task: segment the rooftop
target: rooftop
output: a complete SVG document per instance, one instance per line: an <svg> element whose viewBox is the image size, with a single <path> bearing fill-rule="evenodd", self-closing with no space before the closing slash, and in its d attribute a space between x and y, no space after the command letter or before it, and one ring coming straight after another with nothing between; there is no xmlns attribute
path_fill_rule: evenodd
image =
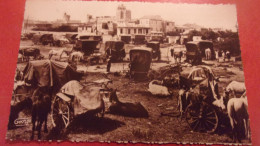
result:
<svg viewBox="0 0 260 146"><path fill-rule="evenodd" d="M159 20L163 20L161 16L159 15L147 15L145 16L144 16L140 19L146 19Z"/></svg>

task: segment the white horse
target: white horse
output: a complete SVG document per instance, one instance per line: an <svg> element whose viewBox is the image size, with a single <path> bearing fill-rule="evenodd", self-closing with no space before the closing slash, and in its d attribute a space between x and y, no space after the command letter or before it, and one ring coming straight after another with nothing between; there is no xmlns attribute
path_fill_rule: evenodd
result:
<svg viewBox="0 0 260 146"><path fill-rule="evenodd" d="M77 51L72 53L71 52L69 59L69 60L73 62L77 62L77 63L82 60L83 60L84 54L84 53Z"/></svg>
<svg viewBox="0 0 260 146"><path fill-rule="evenodd" d="M149 83L149 87L148 91L154 95L165 96L169 96L170 94L167 87L162 85L162 81L156 80L154 80Z"/></svg>
<svg viewBox="0 0 260 146"><path fill-rule="evenodd" d="M206 60L210 60L211 58L211 52L210 48L206 48L208 49L205 49L205 52Z"/></svg>
<svg viewBox="0 0 260 146"><path fill-rule="evenodd" d="M249 120L248 109L248 105L246 93L245 91L244 94L239 98L233 98L228 101L227 106L227 110L230 121L231 126L232 128L233 142L235 142L238 140L240 143L241 141L241 131L240 131L244 126L245 138L249 139L250 135L249 128Z"/></svg>
<svg viewBox="0 0 260 146"><path fill-rule="evenodd" d="M245 84L244 82L232 81L231 84L230 82L226 88L224 88L224 98L228 99L231 92L236 98L236 94L240 94L240 95L244 93L246 90Z"/></svg>

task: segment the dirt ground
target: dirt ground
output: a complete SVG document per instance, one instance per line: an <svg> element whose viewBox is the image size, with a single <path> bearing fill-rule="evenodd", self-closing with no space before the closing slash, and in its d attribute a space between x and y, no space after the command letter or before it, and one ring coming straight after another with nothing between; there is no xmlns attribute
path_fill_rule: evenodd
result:
<svg viewBox="0 0 260 146"><path fill-rule="evenodd" d="M178 115L177 108L177 97L178 89L174 89L173 96L165 97L160 97L152 95L148 90L149 81L137 82L125 77L123 73L116 75L112 73L106 75L113 80L113 88L118 88L118 97L120 101L133 103L140 102L147 110L149 114L149 118L133 118L109 114L105 113L104 118L95 118L81 117L75 118L69 127L65 132L57 134L52 128L53 127L49 115L48 120L48 125L49 133L43 133L42 140L88 141L113 142L121 142L125 141L130 142L144 142L167 143L232 143L231 130L228 121L224 121L224 124L220 124L220 130L214 133L206 133L192 132L189 127L186 121L174 115ZM223 92L222 88L227 86L228 83L234 80L239 81L244 81L244 74L241 60L237 62L229 61L231 62L204 61L207 65L211 67L216 76L220 77L219 86L220 95ZM105 73L107 65L103 64L88 66L79 63L78 68L80 70L85 71L86 76L84 76L82 81L93 81L104 78L103 74ZM19 140L29 140L31 135L31 122L28 126L20 127L7 131L6 139ZM169 47L161 48L162 56L162 61L159 62L153 61L151 68L155 69L175 62L170 56ZM123 63L113 63L111 70L113 72L118 72L128 69L128 55ZM56 47L42 46L35 46L40 48L42 54L47 58L49 50L54 49L61 49ZM30 118L30 114L26 114L22 111L18 118ZM32 45L32 42L28 41L21 41L21 46ZM18 63L16 68L23 69L26 63ZM171 113L177 113L172 116L161 116L161 113ZM189 72L192 67L184 67L183 72ZM126 45L126 51L133 47L132 45ZM243 140L242 143L250 143L246 140ZM73 46L71 45L66 45L67 49Z"/></svg>

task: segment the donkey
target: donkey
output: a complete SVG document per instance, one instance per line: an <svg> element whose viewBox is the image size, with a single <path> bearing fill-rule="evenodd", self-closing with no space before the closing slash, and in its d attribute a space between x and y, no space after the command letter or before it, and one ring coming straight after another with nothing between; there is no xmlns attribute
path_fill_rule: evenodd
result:
<svg viewBox="0 0 260 146"><path fill-rule="evenodd" d="M48 132L47 125L47 118L49 111L50 113L51 107L51 97L48 93L46 89L48 87L38 87L34 92L32 96L32 102L33 100L32 107L32 131L31 140L35 139L34 138L35 125L37 121L37 125L36 129L38 132L38 139L41 139L41 128L44 121L45 123L44 128L44 132L46 133Z"/></svg>
<svg viewBox="0 0 260 146"><path fill-rule="evenodd" d="M112 102L111 106L109 108L109 113L114 114L126 116L131 117L145 117L145 118L149 117L148 112L140 102L136 103L132 103L126 102L124 103L120 101L119 100L116 93L117 89L113 89L115 90L112 90L109 98L109 101Z"/></svg>

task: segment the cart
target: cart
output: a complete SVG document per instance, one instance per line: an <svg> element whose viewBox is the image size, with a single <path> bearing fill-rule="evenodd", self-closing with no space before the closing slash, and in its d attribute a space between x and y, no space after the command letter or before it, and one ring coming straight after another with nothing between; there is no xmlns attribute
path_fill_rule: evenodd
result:
<svg viewBox="0 0 260 146"><path fill-rule="evenodd" d="M212 71L209 67L205 66L198 66L193 69L190 73L187 79L188 80L190 80L192 89L188 91L189 93L187 100L181 101L183 105L182 107L185 112L185 118L191 130L195 132L209 132L209 133L213 132L217 129L221 117L219 116L225 114L221 109L221 108L213 104L213 101L219 99L218 86L217 82L216 81L218 80L214 75Z"/></svg>
<svg viewBox="0 0 260 146"><path fill-rule="evenodd" d="M124 46L124 42L122 41L107 41L105 44L105 48L106 56L108 59L110 55L111 56L111 60L116 62L117 61L123 61L123 59L126 55Z"/></svg>
<svg viewBox="0 0 260 146"><path fill-rule="evenodd" d="M144 77L146 77L148 72L150 69L151 64L152 60L152 49L147 47L136 47L132 49L131 49L129 54L130 56L130 62L129 66L130 70L130 78L138 79L144 79Z"/></svg>
<svg viewBox="0 0 260 146"><path fill-rule="evenodd" d="M161 58L160 43L156 41L150 41L152 42L148 42L146 45L147 47L152 48L152 57L153 59L157 59L159 61Z"/></svg>
<svg viewBox="0 0 260 146"><path fill-rule="evenodd" d="M213 43L211 41L203 40L201 41L191 41L186 43L186 45L185 45L187 50L186 55L186 61L191 63L192 64L201 64L203 56L204 58L205 56L205 49L210 48L211 52L212 59L215 59L215 52L213 48Z"/></svg>
<svg viewBox="0 0 260 146"><path fill-rule="evenodd" d="M110 92L110 89L106 87L108 83L111 83L111 80L106 79L84 84L74 80L67 83L61 88L59 93L57 93L53 101L51 108L51 118L53 126L54 127L61 129L67 128L72 121L75 117L80 115L93 116L103 117L104 116L105 108L105 103L103 98L107 97L108 98L106 95Z"/></svg>

